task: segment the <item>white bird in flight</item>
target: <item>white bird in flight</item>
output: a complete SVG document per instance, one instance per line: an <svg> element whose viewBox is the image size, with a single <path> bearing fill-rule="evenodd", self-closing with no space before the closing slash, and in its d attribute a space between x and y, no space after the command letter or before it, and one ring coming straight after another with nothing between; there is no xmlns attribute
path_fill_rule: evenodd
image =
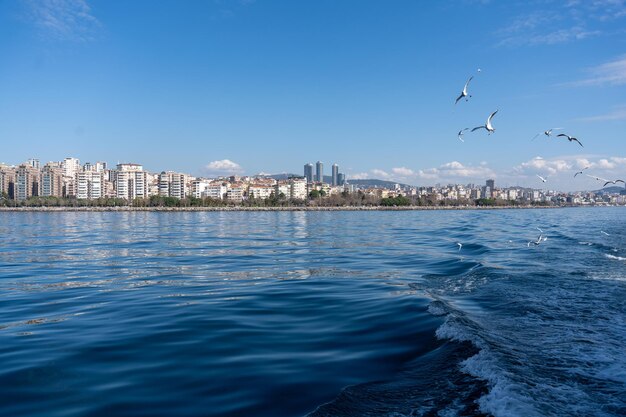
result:
<svg viewBox="0 0 626 417"><path fill-rule="evenodd" d="M547 237L545 237L542 235L540 235L536 241L529 241L527 245L529 248L531 244L534 244L536 246L543 242L547 240Z"/></svg>
<svg viewBox="0 0 626 417"><path fill-rule="evenodd" d="M464 142L463 136L465 131L469 130L469 128L465 128L463 129L458 132L458 139L462 142Z"/></svg>
<svg viewBox="0 0 626 417"><path fill-rule="evenodd" d="M489 134L495 132L495 127L494 129L491 123L492 118L497 114L499 110L496 110L496 111L490 114L485 125L479 126L472 129L471 132L481 129L485 128L484 129L488 131Z"/></svg>
<svg viewBox="0 0 626 417"><path fill-rule="evenodd" d="M565 137L571 142L575 141L576 142L582 147L583 147L582 143L576 138L568 135L566 134L558 134L557 137Z"/></svg>
<svg viewBox="0 0 626 417"><path fill-rule="evenodd" d="M548 182L547 181L547 177L545 178L537 174L537 177L544 183Z"/></svg>
<svg viewBox="0 0 626 417"><path fill-rule="evenodd" d="M582 173L590 167L588 166L582 169L582 170L575 173L574 176L575 177L580 174L584 174Z"/></svg>
<svg viewBox="0 0 626 417"><path fill-rule="evenodd" d="M459 242L455 243L459 246L458 251L460 251L463 245Z"/></svg>
<svg viewBox="0 0 626 417"><path fill-rule="evenodd" d="M602 230L600 232L605 235L608 236L609 236L611 235L606 232Z"/></svg>
<svg viewBox="0 0 626 417"><path fill-rule="evenodd" d="M626 185L626 182L623 180L618 179L616 180L606 180L605 184L602 186L605 187L609 184L613 184L615 185L619 182L620 182Z"/></svg>
<svg viewBox="0 0 626 417"><path fill-rule="evenodd" d="M552 128L542 132L538 133L534 136L532 140L536 139L539 136L543 134L544 135L547 137L553 136L552 135L553 130L562 130L562 128Z"/></svg>
<svg viewBox="0 0 626 417"><path fill-rule="evenodd" d="M470 76L470 77L465 84L463 89L459 96L455 101L455 106L461 99L465 98L466 101L468 101L468 97L473 97L470 95L468 95L468 86L470 82L473 78L473 76Z"/></svg>
<svg viewBox="0 0 626 417"><path fill-rule="evenodd" d="M590 174L585 174L589 177L594 179L598 181L601 181L606 182L610 180L608 180L600 177L589 175Z"/></svg>

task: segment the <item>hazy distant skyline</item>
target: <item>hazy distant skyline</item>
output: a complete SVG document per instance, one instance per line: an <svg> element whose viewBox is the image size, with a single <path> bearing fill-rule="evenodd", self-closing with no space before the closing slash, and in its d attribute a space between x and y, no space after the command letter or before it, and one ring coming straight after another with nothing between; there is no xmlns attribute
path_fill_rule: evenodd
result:
<svg viewBox="0 0 626 417"><path fill-rule="evenodd" d="M174 2L82 0L1 1L0 6L0 124L1 162L19 163L36 156L44 162L73 156L85 161L138 162L150 170L175 170L197 175L302 172L304 163L322 160L329 166L336 162L349 178L381 178L415 185L480 182L493 177L498 185L517 185L564 190L598 189L596 180L572 176L577 168L592 166L587 172L611 179L626 177L626 94L626 0L584 2L459 0L446 2L327 0L306 1L228 0ZM467 133L463 144L455 136L461 128L479 126L496 109L495 134ZM532 136L553 126L579 138L585 147L559 139ZM471 101L452 105L469 75L476 75L470 86ZM549 177L547 184L538 184L536 174Z"/></svg>

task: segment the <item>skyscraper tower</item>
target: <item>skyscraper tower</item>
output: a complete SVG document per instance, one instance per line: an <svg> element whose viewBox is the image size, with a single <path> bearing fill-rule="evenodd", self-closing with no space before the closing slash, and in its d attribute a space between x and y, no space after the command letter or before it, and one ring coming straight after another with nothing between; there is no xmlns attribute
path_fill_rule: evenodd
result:
<svg viewBox="0 0 626 417"><path fill-rule="evenodd" d="M339 185L339 180L338 175L339 177L339 168L337 164L336 163L332 165L332 186L336 186Z"/></svg>
<svg viewBox="0 0 626 417"><path fill-rule="evenodd" d="M308 184L313 182L313 165L310 163L308 163L304 165L304 176L306 179Z"/></svg>
<svg viewBox="0 0 626 417"><path fill-rule="evenodd" d="M323 177L323 163L320 161L319 160L316 164L316 175L315 180L318 182L323 182L324 178Z"/></svg>

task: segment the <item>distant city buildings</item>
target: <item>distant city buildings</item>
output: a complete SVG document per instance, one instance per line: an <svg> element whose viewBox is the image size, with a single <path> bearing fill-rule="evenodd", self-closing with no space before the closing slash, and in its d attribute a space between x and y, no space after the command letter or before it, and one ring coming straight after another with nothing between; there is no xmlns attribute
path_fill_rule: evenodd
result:
<svg viewBox="0 0 626 417"><path fill-rule="evenodd" d="M310 163L308 163L304 165L304 176L308 183L312 183L314 181L313 170L313 165Z"/></svg>
<svg viewBox="0 0 626 417"><path fill-rule="evenodd" d="M68 157L61 161L49 162L42 166L38 159L33 158L17 166L0 165L0 191L4 199L23 201L33 197L90 200L115 197L130 202L137 199L147 199L153 197L183 199L187 198L210 199L239 203L246 200L287 199L302 201L312 198L328 198L356 193L365 197L382 198L402 196L427 204L457 205L481 203L492 204L491 200L508 202L512 204L574 204L579 205L626 204L626 189L616 193L565 193L520 187L497 188L494 179L487 179L484 186L453 184L430 187L418 187L387 183L391 186L375 186L370 183L356 181L349 185L337 162L332 164L330 179L324 179L323 164L320 160L314 165L310 163L304 164L304 176L236 176L212 178L204 178L173 171L147 172L142 165L134 163L120 163L112 170L103 162L81 164L77 158Z"/></svg>
<svg viewBox="0 0 626 417"><path fill-rule="evenodd" d="M339 185L339 168L337 164L336 163L332 165L332 177L331 184L332 186L336 186Z"/></svg>
<svg viewBox="0 0 626 417"><path fill-rule="evenodd" d="M318 182L324 182L323 169L323 163L319 161L316 164L316 173L315 180Z"/></svg>

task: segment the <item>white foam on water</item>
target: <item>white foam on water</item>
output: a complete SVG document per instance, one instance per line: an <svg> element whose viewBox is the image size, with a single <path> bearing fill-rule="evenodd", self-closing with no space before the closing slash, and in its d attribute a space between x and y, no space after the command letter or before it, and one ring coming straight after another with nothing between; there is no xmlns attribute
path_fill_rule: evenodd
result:
<svg viewBox="0 0 626 417"><path fill-rule="evenodd" d="M434 301L429 304L428 308L428 312L433 315L438 316L442 316L448 314L449 311L448 311L443 303L439 301Z"/></svg>
<svg viewBox="0 0 626 417"><path fill-rule="evenodd" d="M437 338L461 342L470 342L480 349L479 353L461 362L461 371L479 379L486 381L489 387L489 392L478 400L481 411L496 416L542 416L532 406L532 400L520 393L521 389L506 376L506 371L498 366L495 357L490 350L480 338L472 333L450 316L436 331Z"/></svg>
<svg viewBox="0 0 626 417"><path fill-rule="evenodd" d="M626 261L626 257L622 257L609 254L605 254L605 257L609 259L617 260L622 261Z"/></svg>

